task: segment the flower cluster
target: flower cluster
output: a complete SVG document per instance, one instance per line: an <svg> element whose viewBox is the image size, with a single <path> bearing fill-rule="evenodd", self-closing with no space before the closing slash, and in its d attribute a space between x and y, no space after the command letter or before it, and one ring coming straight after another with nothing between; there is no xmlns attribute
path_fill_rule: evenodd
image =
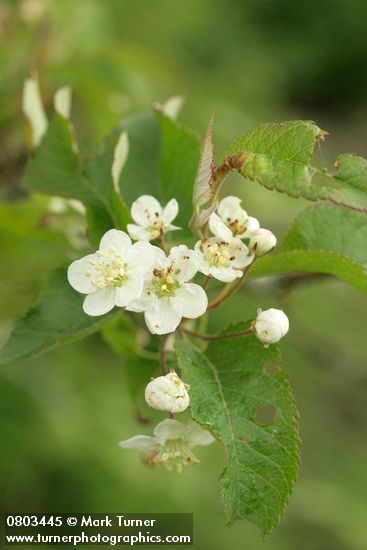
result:
<svg viewBox="0 0 367 550"><path fill-rule="evenodd" d="M258 220L248 215L241 205L241 200L231 195L220 201L215 212L211 213L208 224L211 235L200 238L192 250L183 244L172 247L168 252L165 240L165 233L181 229L172 223L178 215L179 207L177 201L172 198L164 208L153 196L143 195L132 204L131 217L135 223L127 225L128 234L122 230L111 229L102 238L97 251L73 262L68 269L68 280L73 288L86 296L83 305L84 312L92 316L104 315L116 306L131 312L143 313L147 327L152 334L163 335L182 331L204 338L208 337L184 328L185 319L197 319L205 313L208 307L208 298L205 289L211 277L225 283L230 291L236 279L241 282L255 258L272 250L276 244L276 238L269 230L261 228ZM158 424L154 431L154 437L140 435L121 442L121 447L137 449L149 454L151 464L163 464L169 469L181 471L184 464L199 462L191 450L194 445L209 445L214 439L209 433L193 423L186 426L173 419L173 415L185 411L190 404L189 389L172 368L168 374L162 364L163 375L151 380L145 388L145 399L148 405L156 410L168 412L171 417ZM284 312L274 309L259 311L246 334L254 334L266 346L277 342L287 333L289 326L288 319ZM206 276L205 284L201 285L193 281L198 271ZM159 247L150 243L155 239Z"/></svg>
<svg viewBox="0 0 367 550"><path fill-rule="evenodd" d="M268 230L262 229L257 219L250 216L241 206L241 198L229 196L219 202L217 210L210 215L209 226L212 236L203 238L194 245L199 257L199 270L203 273L224 282L231 282L243 276L243 271L254 261L255 257L266 253L273 249L276 244L276 237Z"/></svg>

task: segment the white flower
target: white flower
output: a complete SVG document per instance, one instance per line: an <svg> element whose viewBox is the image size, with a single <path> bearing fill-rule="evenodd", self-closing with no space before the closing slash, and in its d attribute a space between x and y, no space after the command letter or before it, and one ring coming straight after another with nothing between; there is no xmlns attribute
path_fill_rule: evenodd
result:
<svg viewBox="0 0 367 550"><path fill-rule="evenodd" d="M179 378L175 372L171 372L164 376L160 376L154 379L146 386L145 393L145 400L149 406L157 410L175 413L183 412L187 408L189 404L188 386Z"/></svg>
<svg viewBox="0 0 367 550"><path fill-rule="evenodd" d="M176 468L177 472L181 472L184 465L192 463L198 463L199 461L193 453L192 448L196 446L206 446L215 441L211 434L194 423L186 425L172 419L166 419L155 427L153 437L142 435L138 435L129 439L118 443L122 448L129 449L135 449L151 455L150 464L155 465L163 464L169 470Z"/></svg>
<svg viewBox="0 0 367 550"><path fill-rule="evenodd" d="M273 308L263 311L259 308L256 320L253 323L258 339L263 342L266 346L278 342L282 337L286 335L289 329L289 321L287 315L281 310Z"/></svg>
<svg viewBox="0 0 367 550"><path fill-rule="evenodd" d="M249 252L248 247L238 238L232 238L228 241L224 241L217 237L212 237L200 240L195 244L196 258L199 271L205 275L209 275L223 282L231 282L243 275L242 269L251 264L254 258Z"/></svg>
<svg viewBox="0 0 367 550"><path fill-rule="evenodd" d="M249 243L249 247L251 251L257 255L261 255L265 254L269 252L276 246L277 240L274 234L269 230L263 228L259 228L252 232Z"/></svg>
<svg viewBox="0 0 367 550"><path fill-rule="evenodd" d="M155 239L169 231L181 229L180 228L170 224L177 216L179 208L176 199L171 199L163 209L160 204L153 196L147 195L142 195L132 204L131 211L131 215L136 224L128 224L127 228L130 235L134 240L145 241L149 241Z"/></svg>
<svg viewBox="0 0 367 550"><path fill-rule="evenodd" d="M252 232L260 227L257 219L249 216L245 210L240 205L242 200L237 197L233 196L228 196L220 201L217 209L217 213L213 212L210 216L209 221L209 228L213 234L224 240L229 240L233 237L245 238L249 238Z"/></svg>
<svg viewBox="0 0 367 550"><path fill-rule="evenodd" d="M102 238L99 246L99 250L73 262L68 268L68 279L71 286L80 293L87 295L83 304L84 311L89 315L96 316L105 314L115 306L126 307L131 301L140 297L144 283L144 277L154 260L154 247L148 243L136 243L132 246L130 237L123 231L111 229Z"/></svg>
<svg viewBox="0 0 367 550"><path fill-rule="evenodd" d="M200 317L207 309L208 300L205 292L201 286L189 282L198 270L195 259L195 252L183 245L172 248L168 257L160 248L153 247L156 253L153 267L147 275L141 299L129 304L127 309L131 311L144 312L146 324L152 334L165 334L174 332L183 317L190 318Z"/></svg>

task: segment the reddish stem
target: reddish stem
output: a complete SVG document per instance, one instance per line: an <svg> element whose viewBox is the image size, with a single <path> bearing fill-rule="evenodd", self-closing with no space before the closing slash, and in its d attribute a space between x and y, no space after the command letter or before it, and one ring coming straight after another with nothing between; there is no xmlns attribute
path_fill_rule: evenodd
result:
<svg viewBox="0 0 367 550"><path fill-rule="evenodd" d="M215 335L203 334L192 331L187 329L183 329L184 332L189 335L193 337L208 341L219 340L231 339L232 338L253 334L253 329L251 328L239 332L220 335Z"/></svg>

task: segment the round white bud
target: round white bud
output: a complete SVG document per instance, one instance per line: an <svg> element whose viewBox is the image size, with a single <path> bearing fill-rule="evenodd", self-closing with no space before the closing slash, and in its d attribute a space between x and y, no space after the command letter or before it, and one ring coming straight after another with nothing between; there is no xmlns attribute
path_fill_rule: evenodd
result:
<svg viewBox="0 0 367 550"><path fill-rule="evenodd" d="M277 240L274 234L269 230L263 228L259 228L254 230L251 234L249 244L250 251L256 253L256 255L261 255L265 254L269 252L276 246Z"/></svg>
<svg viewBox="0 0 367 550"><path fill-rule="evenodd" d="M282 337L286 335L289 329L289 321L287 315L281 310L273 308L263 311L259 308L256 320L253 324L258 339L267 346L274 343L278 342Z"/></svg>
<svg viewBox="0 0 367 550"><path fill-rule="evenodd" d="M165 411L172 413L177 413L182 412L189 406L189 397L188 392L189 386L184 383L177 375L174 371L166 375L155 378L146 386L145 393L145 399L148 405L156 410Z"/></svg>

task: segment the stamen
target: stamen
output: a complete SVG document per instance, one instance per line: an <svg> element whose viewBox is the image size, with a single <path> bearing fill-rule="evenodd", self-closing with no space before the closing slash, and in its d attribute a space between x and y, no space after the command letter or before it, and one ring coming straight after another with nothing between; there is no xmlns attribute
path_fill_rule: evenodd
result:
<svg viewBox="0 0 367 550"><path fill-rule="evenodd" d="M126 268L121 256L114 247L110 247L106 250L102 251L98 250L95 254L99 261L93 260L88 263L93 267L94 271L87 271L85 276L92 278L91 280L92 284L97 288L103 288L107 286L121 286L122 283L126 278L125 272ZM94 273L95 277L92 279Z"/></svg>

